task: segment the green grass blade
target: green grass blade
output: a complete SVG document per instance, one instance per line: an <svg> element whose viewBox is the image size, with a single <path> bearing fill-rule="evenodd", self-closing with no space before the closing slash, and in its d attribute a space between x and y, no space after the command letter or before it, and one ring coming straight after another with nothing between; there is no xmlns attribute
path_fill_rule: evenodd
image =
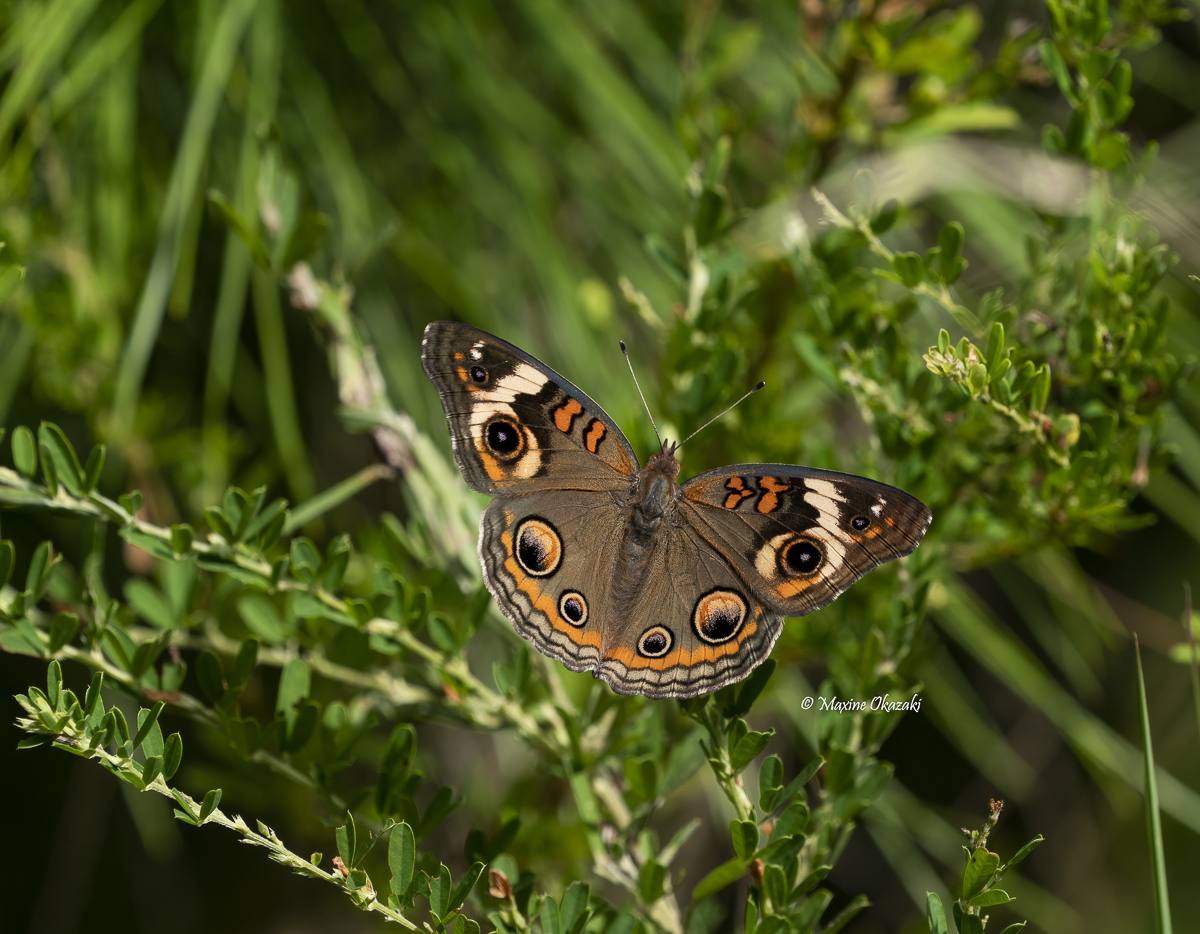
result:
<svg viewBox="0 0 1200 934"><path fill-rule="evenodd" d="M201 183L214 124L239 47L257 0L227 0L213 34L173 166L160 220L156 248L135 313L117 378L113 407L113 432L119 440L132 430L143 380L174 282L185 224Z"/></svg>
<svg viewBox="0 0 1200 934"><path fill-rule="evenodd" d="M332 487L303 502L290 512L283 530L284 535L291 534L323 515L379 480L391 478L395 475L394 469L384 464L375 464L363 469Z"/></svg>
<svg viewBox="0 0 1200 934"><path fill-rule="evenodd" d="M163 0L133 0L100 39L96 40L70 71L56 82L48 97L51 115L56 118L67 112L78 100L101 82L140 38L145 27L162 4Z"/></svg>
<svg viewBox="0 0 1200 934"><path fill-rule="evenodd" d="M256 268L252 271L252 290L268 408L276 444L288 485L295 500L304 502L315 493L315 483L301 429L288 351L278 284L266 271Z"/></svg>
<svg viewBox="0 0 1200 934"><path fill-rule="evenodd" d="M1134 639L1137 668L1140 721L1144 752L1145 795L1147 830L1151 852L1154 888L1155 931L1159 934L1171 934L1172 929L1159 804L1147 700L1139 646L1135 633Z"/></svg>
<svg viewBox="0 0 1200 934"><path fill-rule="evenodd" d="M1140 792L1144 781L1139 753L1128 741L1090 712L1048 674L1029 650L995 624L963 584L949 583L946 590L947 601L933 613L943 631L1050 721L1079 754L1101 769L1119 778ZM1156 772L1161 804L1166 812L1194 831L1200 832L1200 795L1163 769Z"/></svg>

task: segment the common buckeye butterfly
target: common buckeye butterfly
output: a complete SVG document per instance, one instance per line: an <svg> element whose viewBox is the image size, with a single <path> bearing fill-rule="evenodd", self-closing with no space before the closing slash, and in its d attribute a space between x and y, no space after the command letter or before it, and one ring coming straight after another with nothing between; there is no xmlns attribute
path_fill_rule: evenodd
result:
<svg viewBox="0 0 1200 934"><path fill-rule="evenodd" d="M572 670L591 670L619 693L688 698L742 679L769 655L787 617L802 616L824 607L859 578L885 562L910 554L919 544L933 517L925 505L902 490L857 476L791 465L745 464L708 471L679 484L675 445L664 444L643 470L629 442L603 410L576 386L515 346L476 328L453 322L434 322L425 329L422 362L444 405L458 466L470 488L495 497L481 517L478 550L486 585L519 633Z"/></svg>

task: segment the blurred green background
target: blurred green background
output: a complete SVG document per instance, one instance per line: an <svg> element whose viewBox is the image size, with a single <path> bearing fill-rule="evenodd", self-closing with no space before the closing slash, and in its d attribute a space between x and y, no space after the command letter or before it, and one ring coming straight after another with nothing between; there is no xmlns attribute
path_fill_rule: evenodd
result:
<svg viewBox="0 0 1200 934"><path fill-rule="evenodd" d="M1031 273L1025 238L1051 215L1068 215L1075 177L1027 178L1024 155L1041 151L1042 125L1067 123L1068 106L1026 41L1047 22L1041 3L757 3L522 0L288 0L29 0L0 6L0 238L26 278L0 312L0 424L60 423L80 449L99 439L111 445L104 488L146 490L149 520L203 525L203 511L231 483L302 502L378 459L368 438L346 432L322 331L255 262L205 196L212 189L268 232L317 211L330 226L309 262L321 277L349 284L396 406L448 452L442 409L418 362L426 322L455 317L497 333L543 359L602 403L645 455L652 435L615 343L626 338L665 434L687 433L729 396L731 381L776 383L687 454L684 475L719 464L773 458L850 469L864 430L857 410L805 370L772 314L792 293L763 279L749 339L681 377L666 366L688 298L679 269L692 180L723 135L733 140L725 211L739 219L737 264L779 251L789 238L786 209L815 186L849 198L862 165L905 206L897 249L925 250L947 219L963 223L970 266L958 286L970 307L998 286L1017 291ZM1047 837L1011 888L1032 928L1056 933L1149 930L1152 883L1140 796L1113 772L1141 766L1131 631L1141 638L1157 759L1192 792L1164 791L1166 853L1177 931L1197 929L1200 867L1200 742L1187 667L1168 655L1181 641L1182 582L1200 583L1200 385L1178 385L1160 432L1178 453L1131 504L1146 525L1074 550L1045 537L955 563L979 604L941 603L928 625L922 711L906 717L880 754L896 765L897 783L863 823L829 881L840 897L866 893L875 905L849 928L856 933L921 930L919 892L958 860L957 827L980 823L990 796L1009 801L995 840L1008 853L1037 832ZM358 931L379 926L324 887L291 877L224 835L175 825L162 801L143 801L90 765L42 750L18 753L10 715L0 736L1 837L10 870L0 882L0 930ZM1166 345L1181 360L1200 353L1200 302L1188 274L1200 271L1200 34L1194 21L1164 26L1161 42L1132 53L1134 106L1125 126L1137 154L1153 139L1162 149L1131 202L1181 260L1164 287L1173 302ZM568 866L582 845L552 819L561 794L512 739L422 724L425 768L468 800L429 845L450 861L468 829L507 803L541 801L543 822L529 824L520 849ZM329 847L306 793L260 773L194 728L184 783L222 785L232 807L288 831L294 849ZM776 748L792 768L806 742L796 702L823 678L823 661L792 622L775 655L785 663L760 713L781 730ZM684 860L692 884L725 856L719 805L700 781L670 800L663 833L697 815L706 821ZM838 30L865 17L927 30L915 61L872 72ZM399 483L376 484L306 529L321 541L407 509ZM77 566L89 547L76 520L5 511L2 529L26 558L34 543L52 537ZM0 654L0 682L10 694L42 679L43 662ZM923 348L954 321L926 308L907 325ZM106 571L114 591L140 568L113 537Z"/></svg>

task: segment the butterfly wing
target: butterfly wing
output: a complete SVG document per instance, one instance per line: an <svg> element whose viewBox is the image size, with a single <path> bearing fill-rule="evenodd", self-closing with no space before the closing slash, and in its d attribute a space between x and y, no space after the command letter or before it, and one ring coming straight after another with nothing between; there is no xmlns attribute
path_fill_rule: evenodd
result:
<svg viewBox="0 0 1200 934"><path fill-rule="evenodd" d="M476 328L453 322L433 322L426 328L422 353L422 365L438 391L448 419L455 457L466 481L474 490L491 495L519 495L544 489L627 490L639 467L630 443L602 409L573 384L519 348Z"/></svg>
<svg viewBox="0 0 1200 934"><path fill-rule="evenodd" d="M788 616L801 616L823 607L867 573L885 562L910 554L920 542L933 517L925 505L905 491L871 480L847 474L786 465L756 464L735 466L702 473L683 484L682 511L694 532L728 560L760 600Z"/></svg>

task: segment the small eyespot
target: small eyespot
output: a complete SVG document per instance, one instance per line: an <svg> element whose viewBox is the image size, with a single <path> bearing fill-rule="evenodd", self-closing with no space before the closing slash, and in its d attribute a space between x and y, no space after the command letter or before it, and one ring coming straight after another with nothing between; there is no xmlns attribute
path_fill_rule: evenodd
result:
<svg viewBox="0 0 1200 934"><path fill-rule="evenodd" d="M747 605L743 597L735 591L725 590L714 590L699 598L693 613L693 626L698 635L706 642L714 644L724 643L734 637L741 628L747 613Z"/></svg>
<svg viewBox="0 0 1200 934"><path fill-rule="evenodd" d="M528 518L519 525L515 534L515 554L518 562L527 573L536 577L548 577L557 570L561 562L563 551L562 539L554 528L545 520L534 518ZM586 604L583 613L586 619Z"/></svg>
<svg viewBox="0 0 1200 934"><path fill-rule="evenodd" d="M857 516L852 519L850 523L853 529L860 532L863 531L869 527L871 523L870 519L864 516Z"/></svg>
<svg viewBox="0 0 1200 934"><path fill-rule="evenodd" d="M522 445L521 432L513 422L502 419L498 419L488 424L486 430L487 446L500 455L509 455L519 450Z"/></svg>
<svg viewBox="0 0 1200 934"><path fill-rule="evenodd" d="M483 367L475 366L470 369L470 375L473 381L477 383L485 383L488 379L488 373Z"/></svg>
<svg viewBox="0 0 1200 934"><path fill-rule="evenodd" d="M669 630L661 626L655 626L645 631L639 639L638 644L639 653L645 657L656 658L663 656L669 651L673 643L673 637Z"/></svg>
<svg viewBox="0 0 1200 934"><path fill-rule="evenodd" d="M823 551L816 543L805 539L799 539L787 547L783 554L783 559L787 571L793 574L806 575L813 573L820 567L824 559Z"/></svg>
<svg viewBox="0 0 1200 934"><path fill-rule="evenodd" d="M588 617L588 606L582 594L574 591L565 591L559 599L559 613L570 624L577 627L583 627Z"/></svg>

